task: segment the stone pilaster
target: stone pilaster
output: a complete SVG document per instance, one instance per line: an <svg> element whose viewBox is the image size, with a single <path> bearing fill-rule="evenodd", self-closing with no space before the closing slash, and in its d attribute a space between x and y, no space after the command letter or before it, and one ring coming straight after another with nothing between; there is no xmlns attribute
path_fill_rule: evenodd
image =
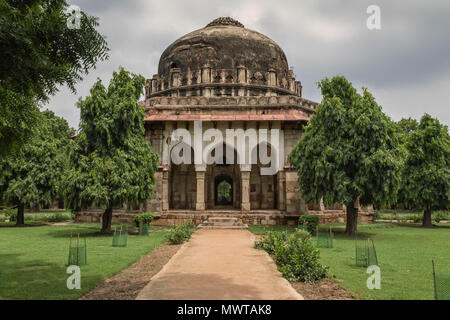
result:
<svg viewBox="0 0 450 320"><path fill-rule="evenodd" d="M200 211L205 210L205 166L201 165L197 165L195 166L196 174L196 205L195 207L197 211Z"/></svg>
<svg viewBox="0 0 450 320"><path fill-rule="evenodd" d="M278 193L278 209L281 210L285 210L286 208L286 201L285 203L286 193L285 183L286 181L285 172L283 171L278 171L277 175Z"/></svg>
<svg viewBox="0 0 450 320"><path fill-rule="evenodd" d="M169 209L169 171L166 169L165 168L163 172L162 187L162 211L168 211Z"/></svg>
<svg viewBox="0 0 450 320"><path fill-rule="evenodd" d="M240 165L241 173L241 211L250 211L251 206L250 203L250 177L251 165Z"/></svg>

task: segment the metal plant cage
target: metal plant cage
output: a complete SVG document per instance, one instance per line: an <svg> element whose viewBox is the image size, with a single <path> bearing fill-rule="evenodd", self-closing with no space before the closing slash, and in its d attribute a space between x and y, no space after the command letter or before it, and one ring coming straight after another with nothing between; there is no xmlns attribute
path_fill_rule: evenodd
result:
<svg viewBox="0 0 450 320"><path fill-rule="evenodd" d="M371 239L364 240L358 241L356 237L355 239L356 263L357 266L361 266L366 267L373 265L377 265L378 267L378 262L376 250L374 243L375 242Z"/></svg>
<svg viewBox="0 0 450 320"><path fill-rule="evenodd" d="M438 300L450 300L450 275L446 274L444 274L436 273L435 268L434 260L432 260L433 272L434 285L434 289L435 299Z"/></svg>
<svg viewBox="0 0 450 320"><path fill-rule="evenodd" d="M112 246L115 247L126 247L127 245L127 230L123 231L121 227L120 231L116 231L116 229L113 233L113 237Z"/></svg>
<svg viewBox="0 0 450 320"><path fill-rule="evenodd" d="M147 223L143 224L145 223L140 223L139 226L139 235L149 235L149 225Z"/></svg>
<svg viewBox="0 0 450 320"><path fill-rule="evenodd" d="M86 265L87 263L87 245L86 238L84 238L84 244L80 246L80 238L78 233L76 246L72 246L72 234L71 232L69 247L68 265L79 265L77 266Z"/></svg>
<svg viewBox="0 0 450 320"><path fill-rule="evenodd" d="M329 231L317 231L317 242L316 246L319 248L333 248L334 236L334 235L330 227Z"/></svg>

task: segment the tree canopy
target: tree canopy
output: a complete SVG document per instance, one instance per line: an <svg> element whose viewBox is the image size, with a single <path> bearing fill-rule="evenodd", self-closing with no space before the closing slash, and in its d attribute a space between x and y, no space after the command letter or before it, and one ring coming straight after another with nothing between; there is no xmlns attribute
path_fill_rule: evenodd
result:
<svg viewBox="0 0 450 320"><path fill-rule="evenodd" d="M39 125L35 128L33 138L28 142L19 150L0 160L1 173L0 174L0 190L3 200L18 207L17 224L24 224L24 210L25 206L36 207L42 207L50 205L61 193L61 182L64 171L66 169L68 145L70 136L74 133L73 129L69 128L67 121L61 118L55 116L53 112L48 110L38 114L38 121Z"/></svg>
<svg viewBox="0 0 450 320"><path fill-rule="evenodd" d="M432 210L435 208L445 209L449 207L450 191L450 138L447 127L441 124L438 120L433 118L426 113L421 119L420 123L413 128L408 135L405 141L405 145L407 152L407 156L402 174L402 187L401 189L402 199L408 206L415 206L424 210L423 226L428 227L432 226L431 217Z"/></svg>
<svg viewBox="0 0 450 320"><path fill-rule="evenodd" d="M158 163L158 158L145 138L144 121L144 108L138 104L138 100L143 92L144 78L139 75L131 74L120 67L119 73L115 71L107 89L99 79L90 90L90 95L83 100L79 101L77 105L80 109L80 131L74 142L74 147L70 155L71 168L66 178L65 196L69 207L77 211L85 209L91 206L105 207L102 230L111 230L112 208L126 204L139 203L149 199L153 191L155 180L154 174Z"/></svg>
<svg viewBox="0 0 450 320"><path fill-rule="evenodd" d="M15 147L20 147L31 136L33 127L36 123L39 103L48 100L49 96L57 92L59 85L66 85L75 93L75 84L82 79L84 75L100 61L108 59L106 39L95 30L98 25L98 19L81 12L80 29L71 29L67 27L67 21L71 13L67 12L68 6L66 0L29 0L25 1L9 0L0 0L0 116L0 155L9 152Z"/></svg>
<svg viewBox="0 0 450 320"><path fill-rule="evenodd" d="M399 129L401 133L403 133L405 136L412 132L413 132L417 129L419 124L418 123L416 119L408 118L406 119L404 118L397 122L397 124Z"/></svg>
<svg viewBox="0 0 450 320"><path fill-rule="evenodd" d="M395 125L382 111L372 95L367 89L363 88L361 96L345 77L337 76L331 79L325 78L318 84L323 96L323 100L308 124L300 140L289 156L290 163L297 169L300 188L306 201L323 199L326 204L342 203L346 205L347 215L347 234L355 234L357 225L357 210L354 206L358 199L361 205L377 205L394 201L399 184L402 159L399 147L399 139Z"/></svg>

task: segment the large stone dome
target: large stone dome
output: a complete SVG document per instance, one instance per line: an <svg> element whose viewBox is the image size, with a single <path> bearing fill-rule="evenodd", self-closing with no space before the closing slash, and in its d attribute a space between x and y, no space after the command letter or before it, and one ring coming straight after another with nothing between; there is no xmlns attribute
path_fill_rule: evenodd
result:
<svg viewBox="0 0 450 320"><path fill-rule="evenodd" d="M288 65L286 57L282 49L272 40L266 36L252 30L247 29L239 22L230 18L218 18L203 28L192 32L180 38L170 45L163 53L160 59L158 70L158 74L162 77L168 76L172 68L179 68L182 73L187 72L187 69L193 70L197 70L206 65L210 65L210 67L217 70L224 69L234 69L238 66L243 66L252 72L259 72L264 73L271 69L275 71L279 77L288 77Z"/></svg>

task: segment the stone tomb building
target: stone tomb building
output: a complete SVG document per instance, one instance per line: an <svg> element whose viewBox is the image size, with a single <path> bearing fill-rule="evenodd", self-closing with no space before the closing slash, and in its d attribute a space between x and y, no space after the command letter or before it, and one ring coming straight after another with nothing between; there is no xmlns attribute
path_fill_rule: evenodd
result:
<svg viewBox="0 0 450 320"><path fill-rule="evenodd" d="M320 215L322 222L343 220L345 216L342 205L326 207L321 203L304 203L297 182L297 172L289 164L287 160L289 153L299 140L306 125L318 103L302 98L302 83L296 80L293 71L289 69L285 53L273 40L255 31L247 29L239 22L230 18L218 18L203 28L192 32L175 41L163 52L159 62L158 74L147 80L144 99L146 136L161 160L156 176L156 187L153 197L141 206L117 208L114 212L114 220L129 220L135 212L151 210L156 216L155 224L168 225L191 221L199 223L212 216L226 216L239 217L247 224L296 224L299 216L308 212ZM195 150L203 149L209 151L211 156L216 156L211 147L217 139L208 136L210 129L217 129L223 136L223 141L217 140L223 152L223 163L206 164L203 158L196 162ZM99 221L101 210L92 209L78 214L78 221ZM269 167L276 162L277 171L268 175L261 174L261 169ZM249 132L257 133L256 145L249 142L250 138L244 135ZM173 153L191 161L173 161ZM229 141L227 133L231 129L238 135ZM261 152L272 160L271 165L261 159ZM194 142L198 133L202 136L199 144ZM246 162L237 161L245 152ZM182 138L173 132L182 132ZM363 221L369 216L362 214Z"/></svg>

